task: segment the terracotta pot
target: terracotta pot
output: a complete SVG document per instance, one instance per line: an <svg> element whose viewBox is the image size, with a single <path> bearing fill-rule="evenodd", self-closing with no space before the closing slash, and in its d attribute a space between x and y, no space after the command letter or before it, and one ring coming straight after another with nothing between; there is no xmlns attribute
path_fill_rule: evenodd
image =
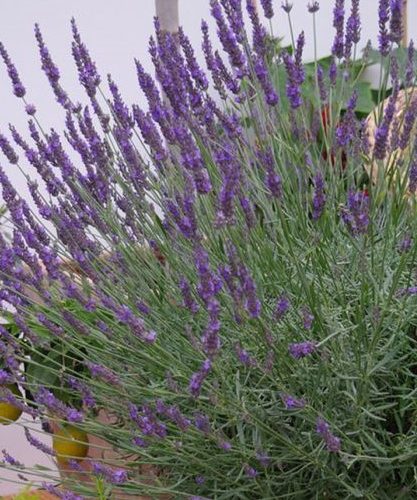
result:
<svg viewBox="0 0 417 500"><path fill-rule="evenodd" d="M106 441L93 435L88 435L88 440L89 448L87 456L83 459L77 460L81 470L77 471L70 467L67 461L57 460L57 467L60 473L64 487L66 480L70 479L85 483L95 483L92 480L92 462L101 462L110 467L114 464L114 468L123 468L123 461L132 462L139 459L139 455L121 455ZM114 500L155 500L157 497L131 495L121 492L115 487L112 492ZM157 469L153 466L142 464L138 464L138 471L150 484L158 474ZM97 416L97 420L102 424L109 425L113 425L117 420L106 411L100 410ZM60 427L56 422L50 421L51 432L54 432ZM161 495L158 499L162 500L170 498L165 495Z"/></svg>
<svg viewBox="0 0 417 500"><path fill-rule="evenodd" d="M56 496L52 494L42 490L32 490L24 493L27 495L34 495L34 498L36 498L36 500L57 500ZM14 500L16 497L16 495L11 495L9 496L2 496L1 499L4 500Z"/></svg>

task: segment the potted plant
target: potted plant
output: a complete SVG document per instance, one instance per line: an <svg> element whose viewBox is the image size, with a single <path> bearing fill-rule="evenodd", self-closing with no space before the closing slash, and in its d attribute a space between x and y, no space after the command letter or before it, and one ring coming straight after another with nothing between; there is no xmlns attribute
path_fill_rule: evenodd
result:
<svg viewBox="0 0 417 500"><path fill-rule="evenodd" d="M396 92L415 78L413 46L408 50L404 72L390 50L401 41L401 2L380 0L379 18L382 97L389 75L393 82L391 106L381 112L375 132L375 148L369 148L358 111L354 48L360 35L359 4L354 0L349 12L336 0L333 24L336 30L329 70L321 74L317 65L309 79L301 60L306 37L300 32L290 50L272 45L253 2L246 3L253 38L246 34L241 2L213 0L210 5L224 54L214 52L207 25L203 22L203 50L210 76L223 107L212 98L208 75L201 67L183 30L175 37L160 30L158 22L149 50L162 91L137 61L139 85L147 98L148 110L125 104L114 80L109 78L110 100L101 100L101 79L75 25L73 50L80 78L90 100L86 109L75 106L61 87L57 71L38 26L36 32L44 70L65 113L68 139L84 166L81 170L72 163L56 131L43 135L31 124L33 146L27 146L14 131L14 139L43 177L52 200L44 199L34 185L30 184L40 215L52 223L57 236L47 235L1 170L0 181L16 231L12 245L2 248L5 299L15 307L14 320L24 335L11 340L10 369L18 379L22 361L28 365L21 383L31 393L34 409L46 418L73 426L105 441L118 455L89 461L88 482L81 479L83 461L72 460L63 484L67 498L91 497L210 498L412 498L417 490L414 474L415 440L415 274L417 254L415 200L409 194L417 176L415 148L405 148L401 159L408 181L381 175L376 183L369 182L365 167L376 161L380 167L398 151L389 138ZM59 272L61 254L77 263L83 275L72 282ZM16 94L22 96L22 85L8 56L4 56ZM164 256L164 266L140 253L143 244ZM306 94L312 98L321 136L311 132L311 105ZM18 260L20 256L33 263L33 273L22 273ZM273 17L272 1L261 2L267 20ZM29 283L43 301L35 300L21 288ZM73 439L67 427L66 434L86 452L84 434ZM314 26L319 5L310 1L308 8ZM105 408L113 422L101 421L96 410ZM35 255L45 264L46 276L37 272ZM281 5L291 22L291 3ZM46 381L37 371L40 364L46 366ZM16 160L3 141L3 151ZM49 491L58 491L46 480ZM97 258L106 251L108 260Z"/></svg>

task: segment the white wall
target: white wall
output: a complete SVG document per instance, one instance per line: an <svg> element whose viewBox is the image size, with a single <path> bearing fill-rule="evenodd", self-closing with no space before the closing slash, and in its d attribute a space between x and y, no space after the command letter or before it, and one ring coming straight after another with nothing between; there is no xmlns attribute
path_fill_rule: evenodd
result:
<svg viewBox="0 0 417 500"><path fill-rule="evenodd" d="M75 16L82 34L104 78L108 72L113 75L127 101L145 104L137 85L133 60L137 56L148 70L153 71L147 52L147 41L153 30L154 0L1 0L0 38L8 49L27 88L27 99L36 105L41 123L48 127L62 128L63 111L55 102L45 77L40 68L38 53L33 34L33 23L39 22L50 50L61 71L63 86L74 99L86 102L77 78L70 47L71 39L69 21L71 16ZM25 130L26 118L21 101L13 96L6 72L0 65L0 131L7 131L9 121L20 130ZM196 48L201 48L200 23L202 18L209 19L209 0L179 0L181 22ZM319 56L327 55L331 46L334 31L331 25L333 0L321 0L321 8L317 16L317 44ZM313 58L313 40L312 17L306 10L307 0L293 0L292 16L295 34L304 29L306 36L306 59ZM362 0L361 10L363 22L363 45L370 38L375 44L377 40L377 0ZM273 0L277 14L272 23L274 33L289 41L289 28L286 14L280 9L281 0ZM409 16L412 20L417 10L417 0L409 0ZM23 179L14 167L12 174L17 184L25 191ZM417 38L417 24L410 22L410 36ZM5 159L0 154L0 164L5 165ZM346 0L348 7L351 0Z"/></svg>
<svg viewBox="0 0 417 500"><path fill-rule="evenodd" d="M153 30L154 1L149 0L1 0L0 37L17 66L28 92L27 99L38 107L38 116L43 124L62 129L63 111L55 102L45 77L41 71L37 50L33 35L33 23L38 21L54 58L61 70L63 87L73 96L84 100L70 52L70 17L75 16L82 34L104 77L108 71L113 74L128 102L144 103L137 86L133 60L135 56L142 61L146 69L152 71L147 52L147 41ZM21 102L12 95L10 83L4 68L0 67L0 131L5 132L10 121L20 129L25 129L26 117ZM200 46L200 18L209 18L209 0L179 0L181 22L196 48ZM20 430L16 426L0 427L0 450L4 447L19 460L32 464L44 459L29 449ZM321 0L321 10L318 14L318 55L328 55L333 36L331 24L333 0ZM293 0L294 29L296 33L304 28L307 40L306 59L313 58L312 16L306 12L306 0ZM375 43L377 39L377 0L362 0L363 37L364 44L369 37ZM272 24L274 33L289 39L289 31L286 16L279 8L282 0L274 0L278 13ZM25 191L23 180L14 167L7 166L4 158L0 155L0 164L4 166L21 192ZM409 0L409 18L414 20L417 10L417 0ZM12 486L0 481L0 495L13 490ZM417 24L410 22L409 35L417 40Z"/></svg>

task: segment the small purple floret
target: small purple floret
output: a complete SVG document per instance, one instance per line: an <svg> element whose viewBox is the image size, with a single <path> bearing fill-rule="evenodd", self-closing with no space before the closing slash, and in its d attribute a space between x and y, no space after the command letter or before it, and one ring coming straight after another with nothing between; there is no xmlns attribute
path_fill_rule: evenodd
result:
<svg viewBox="0 0 417 500"><path fill-rule="evenodd" d="M292 357L296 359L300 359L309 355L313 353L316 349L316 345L314 342L308 341L304 341L306 342L295 343L291 343L289 346L289 352Z"/></svg>

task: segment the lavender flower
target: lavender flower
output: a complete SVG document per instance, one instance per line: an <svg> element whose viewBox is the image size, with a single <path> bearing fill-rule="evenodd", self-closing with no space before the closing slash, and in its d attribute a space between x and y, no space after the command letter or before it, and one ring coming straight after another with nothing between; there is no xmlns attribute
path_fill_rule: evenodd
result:
<svg viewBox="0 0 417 500"><path fill-rule="evenodd" d="M344 19L345 13L344 4L344 0L335 0L335 4L333 12L333 25L336 31L335 37L332 48L332 54L339 59L343 57L344 53Z"/></svg>
<svg viewBox="0 0 417 500"><path fill-rule="evenodd" d="M262 450L258 450L256 453L256 457L259 462L263 467L267 467L269 466L271 462L271 458L270 457L266 452Z"/></svg>
<svg viewBox="0 0 417 500"><path fill-rule="evenodd" d="M389 53L390 47L390 40L388 30L386 26L390 18L390 0L379 0L378 18L379 30L379 34L378 38L379 44L379 50L382 56L386 57Z"/></svg>
<svg viewBox="0 0 417 500"><path fill-rule="evenodd" d="M207 376L211 370L212 366L210 359L206 359L201 366L199 371L194 373L191 378L189 384L189 391L193 397L198 397L201 391L202 385Z"/></svg>
<svg viewBox="0 0 417 500"><path fill-rule="evenodd" d="M254 467L250 466L247 464L245 464L244 467L244 471L246 476L249 478L253 479L257 477L259 473L258 472Z"/></svg>
<svg viewBox="0 0 417 500"><path fill-rule="evenodd" d="M55 454L54 450L34 437L26 427L24 431L27 440L30 444L42 452L46 454L51 456L55 456Z"/></svg>
<svg viewBox="0 0 417 500"><path fill-rule="evenodd" d="M273 17L274 13L272 4L272 0L261 0L261 4L266 18L270 19Z"/></svg>
<svg viewBox="0 0 417 500"><path fill-rule="evenodd" d="M303 398L299 399L290 395L286 393L281 393L280 396L287 410L298 409L304 408L306 404L306 402Z"/></svg>
<svg viewBox="0 0 417 500"><path fill-rule="evenodd" d="M408 190L409 192L414 194L417 190L417 152L415 152L413 156L411 165L409 169L408 178Z"/></svg>
<svg viewBox="0 0 417 500"><path fill-rule="evenodd" d="M62 88L59 83L60 77L60 73L58 68L53 61L48 49L45 44L38 24L35 24L35 36L38 44L43 70L59 103L65 108L70 109L71 104L67 94Z"/></svg>
<svg viewBox="0 0 417 500"><path fill-rule="evenodd" d="M319 435L325 442L327 450L330 452L336 453L340 451L341 447L341 440L331 432L329 424L322 418L318 417L316 424L316 431Z"/></svg>
<svg viewBox="0 0 417 500"><path fill-rule="evenodd" d="M311 312L308 308L304 307L302 310L303 327L307 330L311 329L312 324L314 320L314 317Z"/></svg>
<svg viewBox="0 0 417 500"><path fill-rule="evenodd" d="M210 0L211 12L217 24L218 29L217 33L222 44L224 51L228 54L231 65L242 70L244 72L246 72L245 66L246 62L246 59L242 51L237 42L236 37L232 30L228 27L223 15L222 10L218 1L219 0Z"/></svg>
<svg viewBox="0 0 417 500"><path fill-rule="evenodd" d="M93 363L88 361L84 363L89 370L93 378L100 379L112 385L117 386L121 384L120 379L113 371L106 367L99 364Z"/></svg>
<svg viewBox="0 0 417 500"><path fill-rule="evenodd" d="M356 45L360 41L361 25L359 11L359 0L352 0L351 10L350 15L347 21L346 28L345 49L345 53L344 55L346 59L350 59L351 55L352 45Z"/></svg>
<svg viewBox="0 0 417 500"><path fill-rule="evenodd" d="M18 73L16 68L12 62L3 44L0 41L0 54L7 68L8 74L13 86L13 91L16 96L21 98L26 94L26 90L21 81Z"/></svg>
<svg viewBox="0 0 417 500"><path fill-rule="evenodd" d="M35 396L35 400L39 405L43 405L48 411L65 419L69 422L79 422L83 421L84 417L83 413L76 409L70 407L66 405L61 401L50 391L43 387L41 387Z"/></svg>
<svg viewBox="0 0 417 500"><path fill-rule="evenodd" d="M144 405L140 410L134 404L129 404L129 413L132 420L138 427L144 436L148 436L156 438L161 439L165 438L167 434L166 426L159 420L149 406Z"/></svg>
<svg viewBox="0 0 417 500"><path fill-rule="evenodd" d="M230 451L232 448L232 444L230 442L223 440L219 442L219 447L224 450L226 451Z"/></svg>
<svg viewBox="0 0 417 500"><path fill-rule="evenodd" d="M403 21L402 19L403 15L402 11L403 7L403 0L390 0L390 8L391 12L390 25L390 29L389 38L392 42L400 44L402 39L403 27L402 25Z"/></svg>
<svg viewBox="0 0 417 500"><path fill-rule="evenodd" d="M299 108L303 102L301 94L300 86L295 76L296 74L296 67L294 62L291 56L284 52L283 57L284 62L287 72L288 78L286 86L286 94L292 108L295 109Z"/></svg>
<svg viewBox="0 0 417 500"><path fill-rule="evenodd" d="M410 40L407 53L407 61L405 75L405 87L409 87L413 84L414 80L414 63L415 53L414 44L413 40Z"/></svg>
<svg viewBox="0 0 417 500"><path fill-rule="evenodd" d="M326 201L326 197L324 189L324 180L321 173L317 173L314 179L314 184L313 207L313 212L312 216L314 221L316 221L321 217Z"/></svg>
<svg viewBox="0 0 417 500"><path fill-rule="evenodd" d="M355 236L366 233L369 223L369 198L367 194L362 191L356 191L350 190L348 196L347 206L341 208L341 216L343 221L352 235Z"/></svg>
<svg viewBox="0 0 417 500"><path fill-rule="evenodd" d="M304 341L306 342L295 343L291 343L289 346L289 352L292 357L296 359L300 359L309 355L313 353L316 349L316 345L314 342L310 341Z"/></svg>
<svg viewBox="0 0 417 500"><path fill-rule="evenodd" d="M357 102L357 94L355 90L347 103L347 108L342 120L341 124L337 126L336 131L336 139L337 145L341 147L345 147L351 143L355 139L357 132L356 127L355 110Z"/></svg>
<svg viewBox="0 0 417 500"><path fill-rule="evenodd" d="M294 57L290 56L288 52L283 53L284 64L287 72L287 76L286 93L292 108L296 109L301 106L303 101L301 95L301 86L304 81L305 76L302 64L302 53L305 41L304 32L302 32L297 39L296 49Z"/></svg>
<svg viewBox="0 0 417 500"><path fill-rule="evenodd" d="M115 469L108 467L101 463L97 462L92 462L92 471L94 475L99 476L104 478L108 483L117 485L118 484L125 484L128 480L128 474L126 470L120 469Z"/></svg>
<svg viewBox="0 0 417 500"><path fill-rule="evenodd" d="M265 28L260 21L257 8L254 2L248 1L246 4L248 13L251 21L252 27L253 49L256 54L262 59L265 59L268 50L267 45L267 33ZM271 8L271 18L273 14L271 1L268 1Z"/></svg>
<svg viewBox="0 0 417 500"><path fill-rule="evenodd" d="M149 443L143 439L143 438L139 436L135 436L132 440L133 444L142 448L147 448L149 445Z"/></svg>
<svg viewBox="0 0 417 500"><path fill-rule="evenodd" d="M248 367L257 365L256 364L256 360L244 349L239 345L241 344L236 344L235 348L236 354L240 362L244 365Z"/></svg>
<svg viewBox="0 0 417 500"><path fill-rule="evenodd" d="M18 156L15 152L13 148L7 138L2 134L0 134L0 149L1 149L3 153L11 164L17 164L19 160Z"/></svg>
<svg viewBox="0 0 417 500"><path fill-rule="evenodd" d="M13 467L22 468L24 467L24 465L13 457L4 449L2 451L3 457L3 463L7 464Z"/></svg>
<svg viewBox="0 0 417 500"><path fill-rule="evenodd" d="M410 234L406 234L400 242L398 246L398 252L400 253L404 253L408 252L411 248L413 240ZM417 186L416 184L416 188L417 190Z"/></svg>
<svg viewBox="0 0 417 500"><path fill-rule="evenodd" d="M258 79L265 94L265 99L268 105L275 106L279 101L279 97L272 84L264 61L261 57L258 57L254 65L255 73Z"/></svg>
<svg viewBox="0 0 417 500"><path fill-rule="evenodd" d="M330 64L329 71L329 77L330 83L333 87L334 86L336 85L337 77L338 72L336 62L334 57L333 57Z"/></svg>
<svg viewBox="0 0 417 500"><path fill-rule="evenodd" d="M324 72L322 67L319 63L317 66L317 81L319 90L320 98L323 103L327 101L327 89L325 85L324 78Z"/></svg>
<svg viewBox="0 0 417 500"><path fill-rule="evenodd" d="M35 105L29 103L25 105L25 110L28 115L32 116L36 114L36 109Z"/></svg>
<svg viewBox="0 0 417 500"><path fill-rule="evenodd" d="M94 97L97 88L100 83L100 77L97 72L95 64L91 58L87 48L82 41L74 18L71 19L71 24L73 36L72 51L73 55L78 71L80 83L83 85L87 93L90 97Z"/></svg>
<svg viewBox="0 0 417 500"><path fill-rule="evenodd" d="M8 385L13 383L13 378L10 373L3 369L0 369L0 386Z"/></svg>
<svg viewBox="0 0 417 500"><path fill-rule="evenodd" d="M42 484L42 488L48 492L52 494L61 500L85 500L85 498L70 491L59 488L56 485L43 482Z"/></svg>
<svg viewBox="0 0 417 500"><path fill-rule="evenodd" d="M397 291L396 295L397 297L410 296L417 295L417 286L411 286L413 287L402 288Z"/></svg>
<svg viewBox="0 0 417 500"><path fill-rule="evenodd" d="M205 434L209 434L211 429L210 425L210 421L208 416L200 412L196 412L194 416L194 424L197 429L201 432Z"/></svg>
<svg viewBox="0 0 417 500"><path fill-rule="evenodd" d="M164 403L160 398L156 403L156 410L159 414L164 416L176 424L181 431L186 431L191 424L191 420L185 417L177 406L173 405L168 405Z"/></svg>
<svg viewBox="0 0 417 500"><path fill-rule="evenodd" d="M221 282L216 274L211 271L208 255L206 251L202 247L198 247L195 252L195 263L199 276L200 282L197 289L200 296L206 304L221 290Z"/></svg>
<svg viewBox="0 0 417 500"><path fill-rule="evenodd" d="M313 2L309 2L307 6L309 13L315 14L320 8L319 2L317 1L311 1Z"/></svg>
<svg viewBox="0 0 417 500"><path fill-rule="evenodd" d="M409 104L406 111L404 115L402 131L398 141L399 143L399 147L404 150L408 147L410 143L411 133L416 122L417 110L417 99L415 96Z"/></svg>
<svg viewBox="0 0 417 500"><path fill-rule="evenodd" d="M290 307L290 302L286 295L280 295L282 296L278 297L277 302L275 307L274 316L276 320L281 320L285 315L288 311Z"/></svg>

